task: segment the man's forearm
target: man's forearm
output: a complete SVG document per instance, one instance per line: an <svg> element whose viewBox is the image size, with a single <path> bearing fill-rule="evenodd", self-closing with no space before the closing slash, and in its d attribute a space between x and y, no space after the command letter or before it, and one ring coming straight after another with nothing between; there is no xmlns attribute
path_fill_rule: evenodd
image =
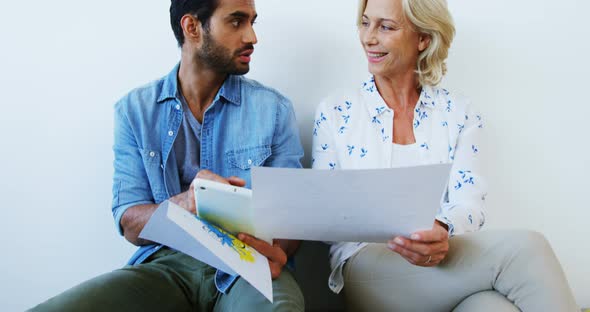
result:
<svg viewBox="0 0 590 312"><path fill-rule="evenodd" d="M121 228L122 226L124 236L128 241L137 246L142 246L154 243L150 241L142 239L138 237L141 232L159 205L157 204L145 204L131 207L127 210L126 210L121 219ZM194 201L194 197L191 196L192 192L188 191L176 195L170 198L169 200L190 212L195 214Z"/></svg>
<svg viewBox="0 0 590 312"><path fill-rule="evenodd" d="M121 226L123 230L124 237L131 243L137 246L141 246L151 244L151 241L142 239L138 237L140 233L143 229L152 215L154 213L158 206L157 204L145 204L131 207L125 211L121 219Z"/></svg>

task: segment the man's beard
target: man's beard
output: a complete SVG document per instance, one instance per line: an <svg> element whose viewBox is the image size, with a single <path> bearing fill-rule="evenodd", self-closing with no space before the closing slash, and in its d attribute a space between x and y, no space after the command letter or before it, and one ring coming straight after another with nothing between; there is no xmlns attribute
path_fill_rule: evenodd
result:
<svg viewBox="0 0 590 312"><path fill-rule="evenodd" d="M249 65L245 64L242 66L238 66L234 60L239 55L246 50L253 49L253 45L248 45L241 48L233 53L227 48L215 41L207 30L206 32L205 30L203 38L203 47L196 53L196 57L210 68L217 72L226 74L237 75L243 75L249 72Z"/></svg>

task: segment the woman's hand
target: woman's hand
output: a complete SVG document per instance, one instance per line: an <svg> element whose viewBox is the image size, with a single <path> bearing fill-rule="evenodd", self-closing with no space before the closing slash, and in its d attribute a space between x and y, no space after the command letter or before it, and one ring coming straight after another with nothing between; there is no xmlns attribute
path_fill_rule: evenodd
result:
<svg viewBox="0 0 590 312"><path fill-rule="evenodd" d="M399 254L409 262L417 266L430 267L438 265L446 256L449 249L447 226L436 220L432 230L416 232L410 236L410 239L399 236L388 242L388 248Z"/></svg>

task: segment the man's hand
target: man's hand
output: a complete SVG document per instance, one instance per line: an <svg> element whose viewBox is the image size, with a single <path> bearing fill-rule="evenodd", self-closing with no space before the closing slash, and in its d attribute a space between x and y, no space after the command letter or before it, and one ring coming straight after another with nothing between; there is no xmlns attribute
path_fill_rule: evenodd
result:
<svg viewBox="0 0 590 312"><path fill-rule="evenodd" d="M194 179L189 190L185 192L179 194L170 198L170 201L178 205L193 214L196 214L196 207L194 193ZM208 170L202 170L197 173L196 178L209 180L221 183L228 184L240 187L244 187L246 183L243 179L237 177L231 176L233 177L224 178Z"/></svg>
<svg viewBox="0 0 590 312"><path fill-rule="evenodd" d="M388 247L393 251L399 254L412 264L425 267L430 267L438 265L446 256L449 250L448 233L445 225L436 220L432 230L416 232L410 236L410 239L399 236L388 242Z"/></svg>
<svg viewBox="0 0 590 312"><path fill-rule="evenodd" d="M131 207L122 215L121 224L125 238L130 242L138 246L152 244L153 242L138 238L139 234L152 215L156 210L159 205L153 204L148 204L144 205L139 205ZM187 191L171 197L169 200L190 212L196 215L196 207L194 195L194 183L191 183L190 189ZM224 178L215 174L208 170L200 170L195 178L205 179L241 187L245 186L246 182L242 179L235 177Z"/></svg>
<svg viewBox="0 0 590 312"><path fill-rule="evenodd" d="M287 256L285 252L281 247L279 240L273 240L273 244L272 246L266 242L258 239L250 235L243 233L239 233L238 237L241 241L257 250L261 254L267 257L269 262L271 272L271 276L273 280L279 277L281 273L283 268L287 261Z"/></svg>

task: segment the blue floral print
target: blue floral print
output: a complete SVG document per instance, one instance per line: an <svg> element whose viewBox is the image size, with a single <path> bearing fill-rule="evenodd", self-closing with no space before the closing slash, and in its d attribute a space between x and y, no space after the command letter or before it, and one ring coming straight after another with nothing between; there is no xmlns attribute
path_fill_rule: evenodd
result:
<svg viewBox="0 0 590 312"><path fill-rule="evenodd" d="M349 124L348 123L350 119L350 115L342 115L343 121L344 119L345 124Z"/></svg>
<svg viewBox="0 0 590 312"><path fill-rule="evenodd" d="M449 100L447 103L446 112L450 113L451 111L452 113L452 102Z"/></svg>
<svg viewBox="0 0 590 312"><path fill-rule="evenodd" d="M483 121L481 116L471 108L469 102L445 89L431 86L423 86L415 109L412 125L416 142L416 152L420 159L417 164L453 163L447 189L435 218L448 226L450 236L479 230L485 223L484 205L486 198L485 180L481 176L479 159L484 153L480 146L480 138ZM314 119L312 168L333 170L348 169L390 168L392 160L393 119L390 114L384 114L388 109L375 84L375 80L372 76L359 90L345 94L336 95L325 100L318 108ZM332 264L346 260L345 255L352 255L366 244L360 243L339 243L330 250ZM330 277L330 288L342 287L341 279L332 279L339 274L335 270Z"/></svg>
<svg viewBox="0 0 590 312"><path fill-rule="evenodd" d="M459 132L460 135L463 131L465 127L465 125L463 124L457 124Z"/></svg>
<svg viewBox="0 0 590 312"><path fill-rule="evenodd" d="M351 145L347 145L348 152L349 156L351 156L355 148L355 146Z"/></svg>
<svg viewBox="0 0 590 312"><path fill-rule="evenodd" d="M478 129L483 127L482 117L470 109L469 104L461 98L453 96L447 89L425 86L422 90L415 109L412 123L415 138L418 143L424 164L453 162L453 169L449 179L449 185L445 199L449 204L442 205L437 218L448 225L453 230L452 234L478 230L484 221L483 206L485 199L485 190L482 184L477 163L481 153L479 138L479 132L471 129ZM313 167L327 169L380 168L390 166L391 158L386 151L391 151L393 124L393 118L384 114L388 107L380 95L372 77L362 85L360 93L352 93L325 101L316 113L313 135L314 144ZM472 205L478 204L468 209L464 207L465 203ZM456 125L451 132L450 125Z"/></svg>

